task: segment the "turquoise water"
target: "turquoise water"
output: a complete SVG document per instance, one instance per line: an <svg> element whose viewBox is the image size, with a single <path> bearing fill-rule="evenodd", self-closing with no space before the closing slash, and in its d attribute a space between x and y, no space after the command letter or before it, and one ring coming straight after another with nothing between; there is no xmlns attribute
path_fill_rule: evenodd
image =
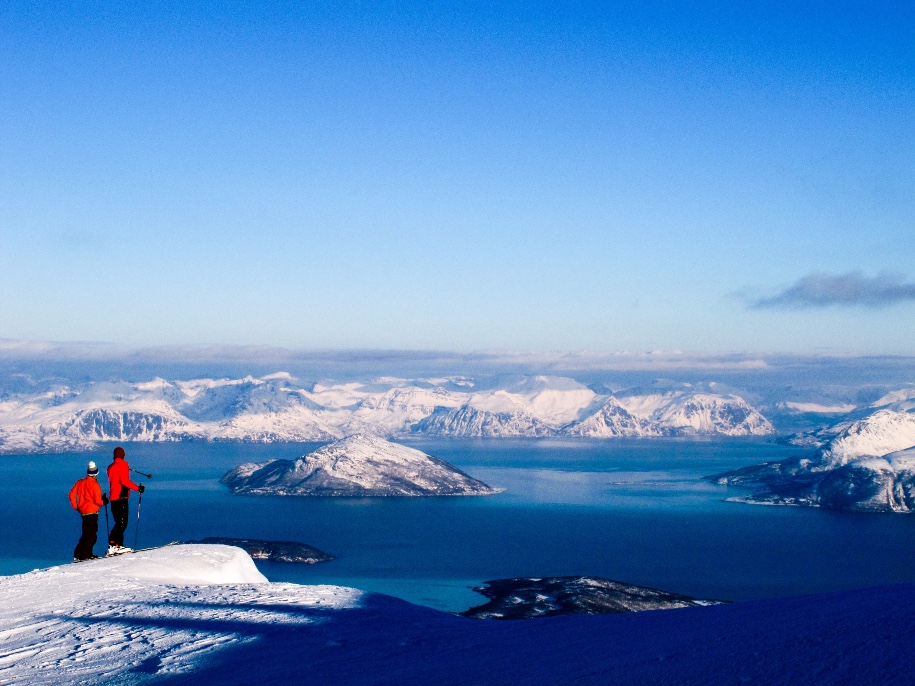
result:
<svg viewBox="0 0 915 686"><path fill-rule="evenodd" d="M257 563L270 580L341 584L389 594L441 609L460 610L483 600L468 588L487 579L544 575L596 575L693 595L734 600L780 596L915 580L915 518L902 515L848 514L804 508L750 506L723 501L736 492L701 480L703 475L796 454L796 450L757 439L658 439L594 441L568 439L536 441L426 440L409 443L451 463L506 492L488 497L396 498L297 498L232 496L217 482L222 473L242 462L297 457L318 445L134 444L126 446L131 465L154 474L143 500L137 541L141 547L214 535L292 540L313 544L337 557L333 562L311 566ZM4 523L0 551L0 573L11 574L69 561L79 532L79 518L69 507L66 494L91 458L106 466L110 449L94 454L9 456L0 458L0 515ZM134 542L137 500L133 498L127 544Z"/></svg>

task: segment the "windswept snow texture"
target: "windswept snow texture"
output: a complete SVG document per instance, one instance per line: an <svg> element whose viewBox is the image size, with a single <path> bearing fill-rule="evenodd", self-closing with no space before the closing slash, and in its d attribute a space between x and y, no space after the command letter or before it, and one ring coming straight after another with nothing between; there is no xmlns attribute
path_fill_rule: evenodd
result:
<svg viewBox="0 0 915 686"><path fill-rule="evenodd" d="M862 419L848 424L827 443L808 458L796 458L753 466L710 477L721 484L746 485L755 489L754 494L733 498L738 501L751 503L818 506L843 510L915 513L915 414L880 410Z"/></svg>
<svg viewBox="0 0 915 686"><path fill-rule="evenodd" d="M915 584L736 604L607 615L565 616L515 622L478 621L351 589L264 582L241 550L219 546L175 546L168 548L0 578L0 684L168 684L172 686L278 684L443 684L607 685L662 684L690 686L744 683L801 686L829 684L911 684L911 641L915 631Z"/></svg>
<svg viewBox="0 0 915 686"><path fill-rule="evenodd" d="M257 636L277 627L297 628L323 621L314 611L357 607L362 596L359 591L330 586L305 586L269 582L258 572L249 556L239 548L216 545L177 545L164 548L62 566L9 577L0 577L0 684L143 684L164 676L185 674L199 668L220 651L257 640Z"/></svg>
<svg viewBox="0 0 915 686"><path fill-rule="evenodd" d="M490 495L498 491L473 478L444 461L417 450L375 437L359 434L330 444L295 460L274 460L257 464L244 464L227 473L221 480L236 494L253 495L315 496L424 496L447 495Z"/></svg>
<svg viewBox="0 0 915 686"><path fill-rule="evenodd" d="M600 437L704 434L729 435L760 435L774 432L770 422L738 395L697 392L689 388L661 393L599 394L571 378L542 376L515 378L497 387L478 391L475 381L464 378L411 379L381 378L363 382L301 384L288 373L279 372L259 378L175 380L156 379L139 383L120 381L74 385L47 383L31 392L0 393L0 453L89 450L100 441L205 441L290 442L327 441L358 433L389 437L413 434L471 437L539 437L564 435Z"/></svg>

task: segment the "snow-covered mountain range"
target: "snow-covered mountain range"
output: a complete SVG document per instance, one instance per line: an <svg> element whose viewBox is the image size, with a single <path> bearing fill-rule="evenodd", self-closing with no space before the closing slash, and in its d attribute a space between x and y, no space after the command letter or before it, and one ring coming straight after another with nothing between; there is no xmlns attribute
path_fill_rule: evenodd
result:
<svg viewBox="0 0 915 686"><path fill-rule="evenodd" d="M858 421L842 423L831 439L809 456L757 465L710 477L722 484L752 486L756 491L751 495L734 498L740 501L752 503L821 506L836 509L866 511L915 512L915 413L881 409Z"/></svg>
<svg viewBox="0 0 915 686"><path fill-rule="evenodd" d="M257 378L171 380L159 378L143 382L116 381L50 385L28 392L6 393L0 397L0 452L44 452L88 449L99 441L327 441L358 433L394 437L412 434L471 437L514 437L579 436L602 437L707 434L730 435L761 435L773 433L772 424L742 398L734 394L699 391L685 384L670 391L599 392L570 378L541 376L516 378L497 386L484 387L467 378L417 379L378 378L367 382L326 382L303 384L288 374L281 372Z"/></svg>

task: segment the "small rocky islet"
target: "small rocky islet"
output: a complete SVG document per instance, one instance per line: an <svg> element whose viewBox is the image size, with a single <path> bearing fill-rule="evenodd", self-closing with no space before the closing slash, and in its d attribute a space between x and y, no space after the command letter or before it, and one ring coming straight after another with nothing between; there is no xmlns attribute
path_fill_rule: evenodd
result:
<svg viewBox="0 0 915 686"><path fill-rule="evenodd" d="M313 564L334 560L334 557L312 546L298 542L284 541L271 541L256 539L224 537L207 537L200 540L191 541L187 543L206 544L216 544L234 546L243 549L254 559L275 562Z"/></svg>
<svg viewBox="0 0 915 686"><path fill-rule="evenodd" d="M489 598L489 602L460 613L463 617L479 619L515 620L577 614L614 614L721 604L726 601L695 598L603 578L586 576L563 576L559 577L527 577L492 580L473 590Z"/></svg>

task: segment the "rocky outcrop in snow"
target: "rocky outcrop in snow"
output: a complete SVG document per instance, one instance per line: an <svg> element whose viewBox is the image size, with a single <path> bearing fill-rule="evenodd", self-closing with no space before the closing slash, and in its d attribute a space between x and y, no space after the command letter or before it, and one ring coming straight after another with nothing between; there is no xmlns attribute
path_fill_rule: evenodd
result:
<svg viewBox="0 0 915 686"><path fill-rule="evenodd" d="M333 443L295 460L274 460L263 463L241 465L227 473L222 480L235 494L301 496L424 496L447 495L489 495L499 491L473 478L444 461L411 448L366 435L356 435Z"/></svg>
<svg viewBox="0 0 915 686"><path fill-rule="evenodd" d="M915 447L915 414L881 410L861 420L851 423L824 446L808 457L790 459L753 466L710 477L720 484L747 486L755 490L751 495L735 497L738 501L751 503L820 506L834 509L864 511L915 512Z"/></svg>

